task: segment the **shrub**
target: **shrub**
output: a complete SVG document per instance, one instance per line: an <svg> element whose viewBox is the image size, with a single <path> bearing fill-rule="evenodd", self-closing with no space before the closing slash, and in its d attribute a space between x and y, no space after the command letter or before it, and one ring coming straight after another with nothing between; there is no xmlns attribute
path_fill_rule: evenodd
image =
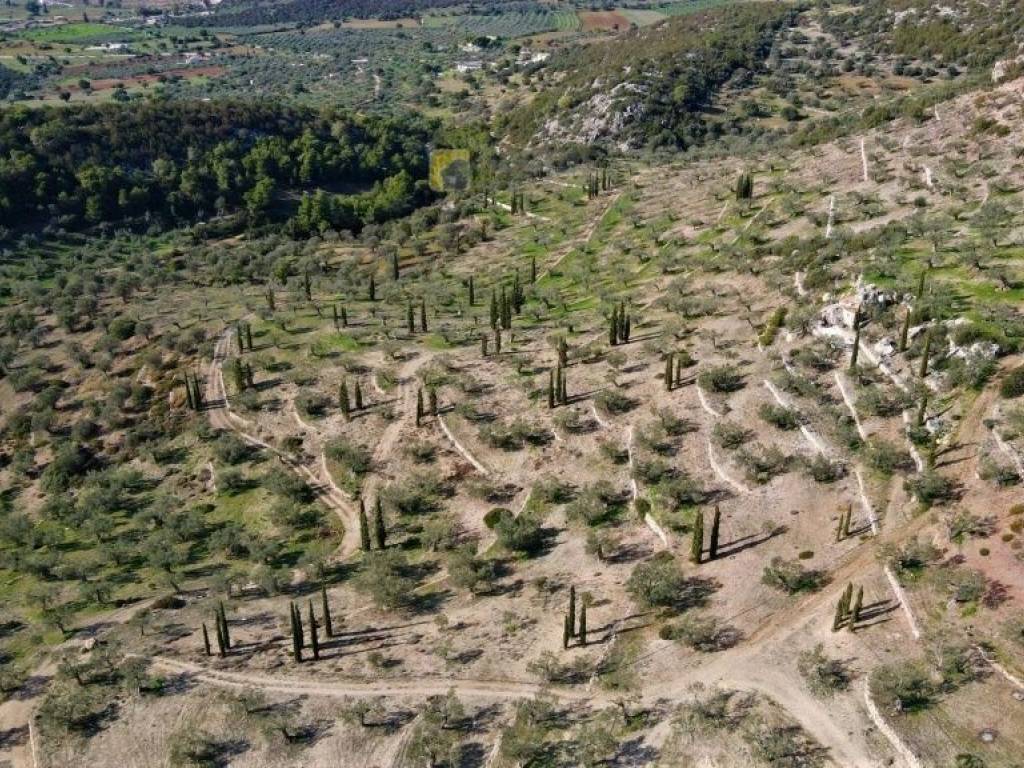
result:
<svg viewBox="0 0 1024 768"><path fill-rule="evenodd" d="M344 438L335 438L327 443L325 447L325 454L328 458L344 467L350 473L358 477L364 475L371 470L372 456L368 449L360 445L352 443Z"/></svg>
<svg viewBox="0 0 1024 768"><path fill-rule="evenodd" d="M815 457L807 461L806 466L807 474L814 480L819 483L826 484L835 482L845 476L846 472L846 467L841 461L834 461L823 455L817 454Z"/></svg>
<svg viewBox="0 0 1024 768"><path fill-rule="evenodd" d="M732 366L718 366L702 372L698 377L698 382L703 388L722 393L728 393L737 391L745 385L743 376Z"/></svg>
<svg viewBox="0 0 1024 768"><path fill-rule="evenodd" d="M594 401L595 407L607 414L614 415L625 413L636 407L636 402L618 390L612 389L604 389L595 396Z"/></svg>
<svg viewBox="0 0 1024 768"><path fill-rule="evenodd" d="M213 455L219 462L232 465L238 464L248 459L252 452L250 446L233 433L225 433L216 440L212 447Z"/></svg>
<svg viewBox="0 0 1024 768"><path fill-rule="evenodd" d="M759 415L763 420L779 429L787 431L797 429L800 425L800 421L799 416L796 411L785 407L768 403L762 403L758 410Z"/></svg>
<svg viewBox="0 0 1024 768"><path fill-rule="evenodd" d="M939 684L930 671L920 662L905 662L888 665L878 668L872 676L870 683L872 692L877 701L887 710L897 713L910 713L926 710L932 706L939 692Z"/></svg>
<svg viewBox="0 0 1024 768"><path fill-rule="evenodd" d="M514 517L513 513L509 509L501 507L496 507L489 510L484 516L483 521L486 527L491 530L495 529L499 522L506 518L510 518Z"/></svg>
<svg viewBox="0 0 1024 768"><path fill-rule="evenodd" d="M788 471L791 459L775 446L755 446L751 449L744 449L739 452L738 460L746 468L748 479L759 484L765 484L769 482L776 476Z"/></svg>
<svg viewBox="0 0 1024 768"><path fill-rule="evenodd" d="M404 554L394 548L367 554L360 570L353 582L357 589L369 595L376 605L381 608L397 608L409 605L413 600L416 581Z"/></svg>
<svg viewBox="0 0 1024 768"><path fill-rule="evenodd" d="M660 552L648 560L636 566L627 581L626 588L632 597L641 605L648 608L662 607L683 610L690 607L703 605L714 590L715 584L705 579L685 578L673 555L668 552Z"/></svg>
<svg viewBox="0 0 1024 768"><path fill-rule="evenodd" d="M545 534L538 521L527 514L522 514L517 517L507 516L501 518L494 527L499 543L508 550L515 551L530 556L537 554L544 544Z"/></svg>
<svg viewBox="0 0 1024 768"><path fill-rule="evenodd" d="M314 392L305 392L298 395L295 399L295 406L302 412L311 417L321 416L327 411L331 404L330 398L323 394Z"/></svg>
<svg viewBox="0 0 1024 768"><path fill-rule="evenodd" d="M830 658L823 653L823 645L819 643L813 649L802 652L798 657L798 670L807 683L809 688L817 696L829 696L848 689L852 679L852 675L846 664L840 660Z"/></svg>
<svg viewBox="0 0 1024 768"><path fill-rule="evenodd" d="M904 482L905 489L919 500L923 505L928 506L937 503L943 503L955 499L957 495L957 485L953 480L934 471L928 470L913 477L907 478Z"/></svg>
<svg viewBox="0 0 1024 768"><path fill-rule="evenodd" d="M1020 365L1006 374L1000 384L1000 393L1003 398L1010 399L1019 397L1024 395L1024 365Z"/></svg>
<svg viewBox="0 0 1024 768"><path fill-rule="evenodd" d="M659 633L662 639L675 640L701 652L713 652L725 650L734 647L741 639L741 634L736 628L722 624L715 617L708 615L686 615L677 622L663 626Z"/></svg>
<svg viewBox="0 0 1024 768"><path fill-rule="evenodd" d="M864 455L865 463L870 467L884 474L888 475L898 470L910 469L914 467L913 459L909 453L892 442L876 438L866 444Z"/></svg>
<svg viewBox="0 0 1024 768"><path fill-rule="evenodd" d="M817 591L828 582L827 576L823 571L806 569L796 561L788 561L776 556L771 560L769 565L765 567L762 576L762 583L790 594Z"/></svg>
<svg viewBox="0 0 1024 768"><path fill-rule="evenodd" d="M733 422L725 421L719 421L714 426L712 432L712 436L717 445L725 449L732 450L740 447L749 442L752 437L751 431Z"/></svg>

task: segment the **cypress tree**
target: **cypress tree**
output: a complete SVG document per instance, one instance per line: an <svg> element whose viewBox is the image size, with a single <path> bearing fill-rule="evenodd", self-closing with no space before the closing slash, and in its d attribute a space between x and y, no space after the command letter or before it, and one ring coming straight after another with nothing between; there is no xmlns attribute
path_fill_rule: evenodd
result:
<svg viewBox="0 0 1024 768"><path fill-rule="evenodd" d="M332 317L333 323L335 330L339 330L339 319L338 308L336 304L332 304Z"/></svg>
<svg viewBox="0 0 1024 768"><path fill-rule="evenodd" d="M207 657L211 656L211 646L207 628L207 627L204 621L202 624L202 635L205 654Z"/></svg>
<svg viewBox="0 0 1024 768"><path fill-rule="evenodd" d="M844 537L846 511L841 511L839 520L837 525L835 541L838 542L842 541Z"/></svg>
<svg viewBox="0 0 1024 768"><path fill-rule="evenodd" d="M314 660L319 660L319 640L317 630L317 624L313 609L312 598L308 602L308 618L310 635L311 647Z"/></svg>
<svg viewBox="0 0 1024 768"><path fill-rule="evenodd" d="M361 386L358 380L355 382L354 393L354 402L356 411L363 409L363 400Z"/></svg>
<svg viewBox="0 0 1024 768"><path fill-rule="evenodd" d="M695 564L700 564L702 559L703 544L704 538L704 525L703 512L698 510L695 517L691 541L691 545L690 560Z"/></svg>
<svg viewBox="0 0 1024 768"><path fill-rule="evenodd" d="M863 602L863 586L858 586L850 611L848 624L848 628L851 632L855 632L855 625L859 620Z"/></svg>
<svg viewBox="0 0 1024 768"><path fill-rule="evenodd" d="M491 293L490 312L490 325L492 329L497 329L498 323L498 306L496 292L492 289Z"/></svg>
<svg viewBox="0 0 1024 768"><path fill-rule="evenodd" d="M622 340L625 342L629 342L631 331L631 318L628 312L625 312L622 321Z"/></svg>
<svg viewBox="0 0 1024 768"><path fill-rule="evenodd" d="M253 351L251 324L247 322L245 326L246 331L247 347L249 351Z"/></svg>
<svg viewBox="0 0 1024 768"><path fill-rule="evenodd" d="M930 327L926 334L919 373L920 378L923 379L928 375L928 369L930 350L932 339L932 330Z"/></svg>
<svg viewBox="0 0 1024 768"><path fill-rule="evenodd" d="M339 388L339 407L345 419L348 420L350 416L350 406L347 382L343 380Z"/></svg>
<svg viewBox="0 0 1024 768"><path fill-rule="evenodd" d="M272 288L268 287L265 296L268 307L271 312L274 312L276 309L276 304L274 292Z"/></svg>
<svg viewBox="0 0 1024 768"><path fill-rule="evenodd" d="M927 389L922 395L920 403L915 422L916 426L920 427L925 423L926 417L926 412L928 401Z"/></svg>
<svg viewBox="0 0 1024 768"><path fill-rule="evenodd" d="M587 603L585 599L581 605L579 621L579 633L580 643L583 647L587 645Z"/></svg>
<svg viewBox="0 0 1024 768"><path fill-rule="evenodd" d="M231 649L231 643L228 623L223 602L220 602L219 607L219 616L222 626L223 634L226 648Z"/></svg>
<svg viewBox="0 0 1024 768"><path fill-rule="evenodd" d="M296 609L294 603L290 603L290 620L292 637L293 653L296 663L303 663L302 650L303 646L300 626L296 619Z"/></svg>
<svg viewBox="0 0 1024 768"><path fill-rule="evenodd" d="M371 542L369 528L364 502L361 498L359 501L359 516L360 538L361 548L365 553L371 549Z"/></svg>
<svg viewBox="0 0 1024 768"><path fill-rule="evenodd" d="M904 317L904 321L902 325L898 350L901 352L905 352L907 348L908 344L909 331L911 318L911 309L907 307Z"/></svg>
<svg viewBox="0 0 1024 768"><path fill-rule="evenodd" d="M432 387L428 391L428 403L430 415L436 417L438 412L438 399L436 389Z"/></svg>
<svg viewBox="0 0 1024 768"><path fill-rule="evenodd" d="M488 336L481 334L481 352L483 357L487 357L488 353Z"/></svg>
<svg viewBox="0 0 1024 768"><path fill-rule="evenodd" d="M471 307L475 305L475 299L474 278L471 274L468 280L468 302Z"/></svg>
<svg viewBox="0 0 1024 768"><path fill-rule="evenodd" d="M407 306L407 328L410 335L415 333L414 314L412 303L410 302Z"/></svg>
<svg viewBox="0 0 1024 768"><path fill-rule="evenodd" d="M418 428L421 424L421 420L424 414L424 405L422 388L417 390L415 418L415 424Z"/></svg>
<svg viewBox="0 0 1024 768"><path fill-rule="evenodd" d="M348 323L347 310L343 305L341 308L341 323L343 328L348 328Z"/></svg>
<svg viewBox="0 0 1024 768"><path fill-rule="evenodd" d="M710 533L709 546L709 560L715 560L718 555L718 549L719 543L721 515L719 506L715 505Z"/></svg>
<svg viewBox="0 0 1024 768"><path fill-rule="evenodd" d="M612 316L609 319L608 337L610 346L616 346L618 342L618 308L617 306L613 308Z"/></svg>
<svg viewBox="0 0 1024 768"><path fill-rule="evenodd" d="M837 603L832 626L832 632L836 632L840 629L845 618L845 613L843 603L843 598L841 597Z"/></svg>
<svg viewBox="0 0 1024 768"><path fill-rule="evenodd" d="M495 354L501 354L501 330L495 327L494 334L495 350Z"/></svg>
<svg viewBox="0 0 1024 768"><path fill-rule="evenodd" d="M392 274L393 280L398 281L400 276L399 260L397 250L392 253Z"/></svg>
<svg viewBox="0 0 1024 768"><path fill-rule="evenodd" d="M549 369L548 396L548 405L549 409L553 409L555 406L554 379L554 371Z"/></svg>
<svg viewBox="0 0 1024 768"><path fill-rule="evenodd" d="M427 320L427 316L425 304L425 300L421 299L420 310L420 322L421 332L426 333L428 330Z"/></svg>
<svg viewBox="0 0 1024 768"><path fill-rule="evenodd" d="M852 371L856 370L859 355L861 331L861 324L860 317L861 311L859 306L854 315L853 323L855 334L851 356L850 369Z"/></svg>
<svg viewBox="0 0 1024 768"><path fill-rule="evenodd" d="M563 634L562 638L563 644L563 650L568 648L571 635L569 615L567 613L563 618Z"/></svg>
<svg viewBox="0 0 1024 768"><path fill-rule="evenodd" d="M324 625L326 637L331 639L333 636L333 629L331 615L326 588L323 584L321 587L321 596L322 612L324 616Z"/></svg>
<svg viewBox="0 0 1024 768"><path fill-rule="evenodd" d="M304 272L304 293L307 301L311 301L311 282L310 277L308 272Z"/></svg>
<svg viewBox="0 0 1024 768"><path fill-rule="evenodd" d="M186 372L185 378L186 400L187 405L189 409L194 411L197 410L196 405L193 399L191 385Z"/></svg>
<svg viewBox="0 0 1024 768"><path fill-rule="evenodd" d="M371 303L376 301L376 292L375 277L371 274L369 279L368 290L368 299Z"/></svg>
<svg viewBox="0 0 1024 768"><path fill-rule="evenodd" d="M576 591L574 585L570 587L569 604L567 614L569 634L571 638L576 636Z"/></svg>
<svg viewBox="0 0 1024 768"><path fill-rule="evenodd" d="M536 283L537 279L537 270L536 255L532 253L531 257L531 261L530 280L531 284Z"/></svg>
<svg viewBox="0 0 1024 768"><path fill-rule="evenodd" d="M567 387L567 378L564 369L560 369L560 377L559 400L562 405L568 404Z"/></svg>
<svg viewBox="0 0 1024 768"><path fill-rule="evenodd" d="M558 364L563 368L567 367L567 356L568 346L564 337L560 337L558 343Z"/></svg>
<svg viewBox="0 0 1024 768"><path fill-rule="evenodd" d="M667 354L665 358L665 369L664 371L665 387L667 391L672 391L673 387L673 369L674 353L670 351Z"/></svg>
<svg viewBox="0 0 1024 768"><path fill-rule="evenodd" d="M219 654L221 658L225 658L227 650L222 627L219 617L215 611L215 632Z"/></svg>
<svg viewBox="0 0 1024 768"><path fill-rule="evenodd" d="M386 545L386 531L382 503L378 497L375 507L374 534L377 548L381 550L385 549Z"/></svg>
<svg viewBox="0 0 1024 768"><path fill-rule="evenodd" d="M920 302L924 294L926 285L926 280L929 267L927 264L920 274L916 294L916 301Z"/></svg>
<svg viewBox="0 0 1024 768"><path fill-rule="evenodd" d="M852 520L852 504L848 504L843 525L843 529L842 531L844 539L850 535L850 528Z"/></svg>
<svg viewBox="0 0 1024 768"><path fill-rule="evenodd" d="M298 638L298 643L300 650L305 649L305 638L302 621L300 610L293 602L292 607Z"/></svg>

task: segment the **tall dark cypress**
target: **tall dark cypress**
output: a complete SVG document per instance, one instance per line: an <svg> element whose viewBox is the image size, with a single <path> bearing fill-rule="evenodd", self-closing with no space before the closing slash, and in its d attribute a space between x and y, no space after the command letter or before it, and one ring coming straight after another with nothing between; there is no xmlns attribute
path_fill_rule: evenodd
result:
<svg viewBox="0 0 1024 768"><path fill-rule="evenodd" d="M567 613L569 618L569 633L571 637L576 637L576 590L574 585L570 585L570 591L568 609Z"/></svg>
<svg viewBox="0 0 1024 768"><path fill-rule="evenodd" d="M499 313L497 297L495 292L492 288L491 294L490 311L490 325L492 329L498 329Z"/></svg>
<svg viewBox="0 0 1024 768"><path fill-rule="evenodd" d="M554 371L549 369L548 394L548 405L549 409L553 409L555 406L554 377Z"/></svg>
<svg viewBox="0 0 1024 768"><path fill-rule="evenodd" d="M578 633L581 646L587 646L587 603L585 599L581 605L579 620L579 626Z"/></svg>
<svg viewBox="0 0 1024 768"><path fill-rule="evenodd" d="M303 660L302 655L303 645L300 620L296 616L297 611L294 603L289 603L291 632L292 636L293 655L297 663L302 663Z"/></svg>
<svg viewBox="0 0 1024 768"><path fill-rule="evenodd" d="M320 656L319 649L319 639L317 629L317 624L314 612L312 598L308 602L308 617L309 629L312 653L314 660L319 660Z"/></svg>
<svg viewBox="0 0 1024 768"><path fill-rule="evenodd" d="M204 621L202 624L202 636L205 654L207 657L211 656L211 646L208 631Z"/></svg>
<svg viewBox="0 0 1024 768"><path fill-rule="evenodd" d="M348 387L347 382L343 380L339 387L339 407L345 419L348 420L350 413L350 404Z"/></svg>
<svg viewBox="0 0 1024 768"><path fill-rule="evenodd" d="M368 290L368 300L372 302L376 301L376 291L375 276L371 274L369 279Z"/></svg>
<svg viewBox="0 0 1024 768"><path fill-rule="evenodd" d="M616 305L609 320L609 344L614 347L618 342L618 306Z"/></svg>
<svg viewBox="0 0 1024 768"><path fill-rule="evenodd" d="M721 514L719 506L716 505L714 510L709 541L709 560L713 560L717 559L718 553L720 530Z"/></svg>
<svg viewBox="0 0 1024 768"><path fill-rule="evenodd" d="M368 521L364 502L361 498L359 501L359 514L360 540L361 548L365 553L371 549L371 541Z"/></svg>
<svg viewBox="0 0 1024 768"><path fill-rule="evenodd" d="M531 263L530 280L531 284L536 283L537 279L537 268L536 255L531 253Z"/></svg>
<svg viewBox="0 0 1024 768"><path fill-rule="evenodd" d="M335 330L339 330L339 317L338 308L336 304L332 304L332 317L333 323Z"/></svg>
<svg viewBox="0 0 1024 768"><path fill-rule="evenodd" d="M355 382L354 393L354 403L356 411L362 410L364 406L362 392L360 383L358 380Z"/></svg>
<svg viewBox="0 0 1024 768"><path fill-rule="evenodd" d="M399 280L400 276L399 257L396 249L392 255L392 276L395 281Z"/></svg>
<svg viewBox="0 0 1024 768"><path fill-rule="evenodd" d="M415 418L415 424L418 428L421 424L421 420L424 415L424 405L422 388L417 390Z"/></svg>
<svg viewBox="0 0 1024 768"><path fill-rule="evenodd" d="M375 506L374 533L377 548L381 550L385 549L386 545L386 531L382 503L378 497Z"/></svg>
<svg viewBox="0 0 1024 768"><path fill-rule="evenodd" d="M411 301L407 305L407 328L409 334L415 334L414 312L413 307Z"/></svg>
<svg viewBox="0 0 1024 768"><path fill-rule="evenodd" d="M468 302L471 307L475 305L475 299L474 278L471 274L468 279Z"/></svg>
<svg viewBox="0 0 1024 768"><path fill-rule="evenodd" d="M425 304L425 300L421 299L420 310L420 324L421 332L426 333L428 330L427 318L427 314Z"/></svg>
<svg viewBox="0 0 1024 768"><path fill-rule="evenodd" d="M219 615L215 613L215 632L218 649L218 653L223 659L226 655L227 650Z"/></svg>
<svg viewBox="0 0 1024 768"><path fill-rule="evenodd" d="M673 387L673 369L674 353L670 351L667 354L665 358L665 368L664 372L665 384L666 391L672 391Z"/></svg>
<svg viewBox="0 0 1024 768"><path fill-rule="evenodd" d="M231 642L229 628L225 610L223 602L220 602L219 607L219 615L222 626L226 649L231 649Z"/></svg>
<svg viewBox="0 0 1024 768"><path fill-rule="evenodd" d="M321 605L324 618L324 625L326 637L331 638L334 636L330 608L326 588L323 584L321 587Z"/></svg>
<svg viewBox="0 0 1024 768"><path fill-rule="evenodd" d="M700 564L702 559L703 544L704 538L703 512L698 510L695 517L691 541L691 545L690 560L695 564Z"/></svg>
<svg viewBox="0 0 1024 768"><path fill-rule="evenodd" d="M904 315L904 319L901 330L898 350L901 352L905 352L908 345L909 332L911 317L911 310L908 306Z"/></svg>

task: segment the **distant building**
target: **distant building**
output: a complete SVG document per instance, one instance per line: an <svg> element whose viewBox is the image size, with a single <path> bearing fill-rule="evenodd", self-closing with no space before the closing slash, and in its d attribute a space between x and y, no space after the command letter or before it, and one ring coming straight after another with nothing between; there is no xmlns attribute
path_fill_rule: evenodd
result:
<svg viewBox="0 0 1024 768"><path fill-rule="evenodd" d="M457 71L460 73L464 73L481 70L483 66L482 60L471 60L469 61L465 61L457 62L455 66Z"/></svg>

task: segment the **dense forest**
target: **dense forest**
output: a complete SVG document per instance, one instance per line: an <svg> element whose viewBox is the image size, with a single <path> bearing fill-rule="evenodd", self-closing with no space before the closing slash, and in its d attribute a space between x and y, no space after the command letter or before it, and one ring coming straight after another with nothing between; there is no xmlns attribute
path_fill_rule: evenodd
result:
<svg viewBox="0 0 1024 768"><path fill-rule="evenodd" d="M427 147L434 127L419 118L354 117L337 112L261 103L158 102L129 106L113 105L41 109L16 108L0 111L0 220L69 230L141 220L169 225L243 211L254 226L290 214L298 193L326 189L352 201L333 205L339 212L330 220L342 228L357 230L366 222L379 222L404 213L426 198Z"/></svg>
<svg viewBox="0 0 1024 768"><path fill-rule="evenodd" d="M565 49L550 67L562 75L558 87L548 88L529 104L506 117L505 127L510 135L523 142L531 139L546 121L575 113L578 119L592 118L597 106L591 96L614 95L613 113L623 118L619 138L627 138L631 143L686 146L702 141L707 129L700 115L718 88L735 76L760 67L771 48L774 33L791 21L797 10L792 6L751 3L675 18L653 28L635 30L616 40Z"/></svg>
<svg viewBox="0 0 1024 768"><path fill-rule="evenodd" d="M0 65L0 98L4 98L12 91L19 87L20 83L23 79L17 72L5 66Z"/></svg>

